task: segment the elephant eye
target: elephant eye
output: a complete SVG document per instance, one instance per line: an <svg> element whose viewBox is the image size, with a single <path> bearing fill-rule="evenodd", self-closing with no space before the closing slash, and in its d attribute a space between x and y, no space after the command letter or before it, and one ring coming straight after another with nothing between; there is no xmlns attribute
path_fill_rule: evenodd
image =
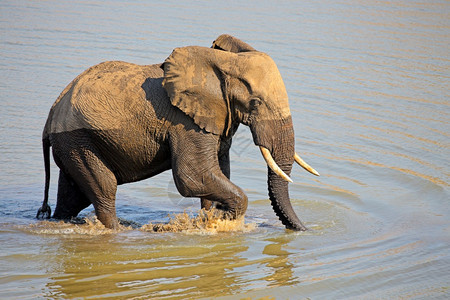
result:
<svg viewBox="0 0 450 300"><path fill-rule="evenodd" d="M262 101L258 98L252 98L250 101L250 110L254 110L258 108L261 105Z"/></svg>

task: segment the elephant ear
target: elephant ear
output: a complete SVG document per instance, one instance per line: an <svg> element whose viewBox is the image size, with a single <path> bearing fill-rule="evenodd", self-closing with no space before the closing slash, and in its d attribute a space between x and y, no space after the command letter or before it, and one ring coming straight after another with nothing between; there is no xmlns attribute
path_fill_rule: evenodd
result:
<svg viewBox="0 0 450 300"><path fill-rule="evenodd" d="M221 135L230 123L230 106L226 91L227 80L223 68L226 65L230 65L229 55L233 54L204 47L190 46L191 47L176 48L163 64L164 74L163 86L167 92L172 104L180 109L187 115L191 117L198 126L206 131L217 135Z"/></svg>
<svg viewBox="0 0 450 300"><path fill-rule="evenodd" d="M236 53L243 52L256 51L255 49L246 43L230 35L226 34L223 34L216 38L211 47L212 48L226 51Z"/></svg>

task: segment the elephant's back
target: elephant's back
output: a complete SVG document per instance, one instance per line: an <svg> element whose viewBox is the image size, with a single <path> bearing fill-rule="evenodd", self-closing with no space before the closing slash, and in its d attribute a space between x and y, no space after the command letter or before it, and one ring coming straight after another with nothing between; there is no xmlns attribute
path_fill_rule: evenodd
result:
<svg viewBox="0 0 450 300"><path fill-rule="evenodd" d="M112 130L121 128L123 124L133 119L143 111L148 110L149 103L146 99L146 93L143 88L144 83L151 78L163 77L163 71L156 65L143 66L120 61L107 61L89 68L73 80L64 90L55 102L51 110L47 124L51 128L46 129L48 133L58 133L82 129L103 130Z"/></svg>

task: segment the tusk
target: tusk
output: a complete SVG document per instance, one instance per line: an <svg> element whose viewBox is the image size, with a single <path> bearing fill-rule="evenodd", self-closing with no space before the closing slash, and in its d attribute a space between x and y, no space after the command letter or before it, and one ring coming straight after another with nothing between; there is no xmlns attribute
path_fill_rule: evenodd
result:
<svg viewBox="0 0 450 300"><path fill-rule="evenodd" d="M286 181L293 183L291 182L293 182L291 178L277 165L272 156L267 148L260 146L259 147L261 152L267 164L275 173Z"/></svg>
<svg viewBox="0 0 450 300"><path fill-rule="evenodd" d="M317 176L320 176L320 174L313 168L308 164L296 153L295 152L294 158L297 163L306 170L311 173Z"/></svg>

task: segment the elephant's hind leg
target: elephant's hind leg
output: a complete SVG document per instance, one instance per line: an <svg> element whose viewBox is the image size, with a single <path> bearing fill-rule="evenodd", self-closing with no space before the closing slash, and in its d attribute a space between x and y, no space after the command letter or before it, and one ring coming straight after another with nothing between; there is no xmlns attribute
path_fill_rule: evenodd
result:
<svg viewBox="0 0 450 300"><path fill-rule="evenodd" d="M115 198L117 187L117 181L115 175L107 165L101 155L100 151L93 145L89 134L85 132L72 132L61 137L59 143L56 136L53 149L55 160L60 168L75 182L81 192L87 200L83 200L84 205L88 202L93 204L98 219L108 228L118 228L118 221L116 215L115 202ZM61 202L62 210L64 206Z"/></svg>
<svg viewBox="0 0 450 300"><path fill-rule="evenodd" d="M53 218L60 219L70 219L77 216L79 212L90 205L91 203L88 199L80 190L75 182L71 178L66 176L62 171L60 171L58 184L57 203Z"/></svg>
<svg viewBox="0 0 450 300"><path fill-rule="evenodd" d="M89 149L82 149L77 154L79 163L77 168L71 171L75 174L72 175L82 191L94 206L96 215L99 221L101 221L105 227L114 229L118 227L118 221L116 215L115 198L117 187L117 182L116 177L95 152Z"/></svg>

